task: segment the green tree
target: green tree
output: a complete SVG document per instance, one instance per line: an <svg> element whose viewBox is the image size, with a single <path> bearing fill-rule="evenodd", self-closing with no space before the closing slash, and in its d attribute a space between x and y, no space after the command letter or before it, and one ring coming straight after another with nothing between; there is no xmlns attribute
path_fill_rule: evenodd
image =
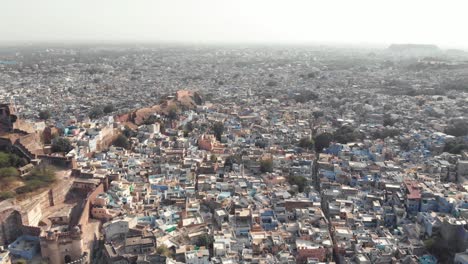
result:
<svg viewBox="0 0 468 264"><path fill-rule="evenodd" d="M172 255L171 251L167 247L167 246L163 244L156 249L156 253L159 255L162 255L167 257L171 257Z"/></svg>
<svg viewBox="0 0 468 264"><path fill-rule="evenodd" d="M40 111L39 111L38 115L40 119L45 120L49 119L51 115L50 111L46 110L42 110Z"/></svg>
<svg viewBox="0 0 468 264"><path fill-rule="evenodd" d="M2 152L0 152L0 168L8 167L11 166L10 159L10 158L9 154Z"/></svg>
<svg viewBox="0 0 468 264"><path fill-rule="evenodd" d="M355 131L353 127L344 125L334 132L333 136L333 140L334 140L340 143L344 144L355 141L363 136L361 133Z"/></svg>
<svg viewBox="0 0 468 264"><path fill-rule="evenodd" d="M308 137L303 137L305 138L301 138L298 144L299 147L302 148L309 150L313 149L314 145L314 141Z"/></svg>
<svg viewBox="0 0 468 264"><path fill-rule="evenodd" d="M127 137L121 134L120 135L119 134L115 140L114 139L113 145L117 147L121 147L127 149L129 149L131 145Z"/></svg>
<svg viewBox="0 0 468 264"><path fill-rule="evenodd" d="M298 191L302 193L302 191L303 193L308 185L307 180L305 177L301 176L291 176L289 177L288 178L288 182L292 185L297 185L298 187Z"/></svg>
<svg viewBox="0 0 468 264"><path fill-rule="evenodd" d="M42 167L37 167L32 170L29 175L24 178L28 181L32 181L35 180L48 183L52 183L55 182L56 178L56 171L53 167L49 166L40 166Z"/></svg>
<svg viewBox="0 0 468 264"><path fill-rule="evenodd" d="M267 82L266 85L267 86L271 87L279 85L277 84L279 83L273 80L271 80Z"/></svg>
<svg viewBox="0 0 468 264"><path fill-rule="evenodd" d="M0 152L0 168L9 167L19 167L23 166L27 164L27 160L25 163L25 160L12 153L10 153Z"/></svg>
<svg viewBox="0 0 468 264"><path fill-rule="evenodd" d="M183 132L184 132L184 137L188 137L191 132L193 131L194 127L192 122L189 122L185 124Z"/></svg>
<svg viewBox="0 0 468 264"><path fill-rule="evenodd" d="M216 155L211 155L210 160L212 162L216 162L218 158Z"/></svg>
<svg viewBox="0 0 468 264"><path fill-rule="evenodd" d="M333 138L331 134L329 133L324 133L317 135L314 140L315 144L315 148L316 152L321 152L324 148L328 148Z"/></svg>
<svg viewBox="0 0 468 264"><path fill-rule="evenodd" d="M214 238L208 234L204 234L203 236L199 237L195 243L195 245L200 247L204 246L204 247L208 248L213 244L214 240Z"/></svg>
<svg viewBox="0 0 468 264"><path fill-rule="evenodd" d="M111 112L115 111L115 107L111 104L107 104L108 105L104 106L103 111L105 114L113 113Z"/></svg>
<svg viewBox="0 0 468 264"><path fill-rule="evenodd" d="M457 138L451 139L446 141L444 147L444 152L448 152L454 154L459 154L464 150L468 150L468 142L466 142L463 138L459 137Z"/></svg>
<svg viewBox="0 0 468 264"><path fill-rule="evenodd" d="M0 168L9 167L15 167L16 165L16 160L20 158L16 156L16 155L8 153L0 152Z"/></svg>
<svg viewBox="0 0 468 264"><path fill-rule="evenodd" d="M96 106L92 108L89 113L89 118L91 119L95 119L101 117L104 113L103 108L99 106Z"/></svg>
<svg viewBox="0 0 468 264"><path fill-rule="evenodd" d="M159 119L156 115L152 115L147 118L143 120L145 121L143 122L145 125L149 125L154 124L159 121Z"/></svg>
<svg viewBox="0 0 468 264"><path fill-rule="evenodd" d="M318 73L316 72L310 72L307 74L307 78L313 78L317 77Z"/></svg>
<svg viewBox="0 0 468 264"><path fill-rule="evenodd" d="M3 178L1 179L8 177L15 177L19 176L19 174L18 170L13 167L5 167L0 169L0 178Z"/></svg>
<svg viewBox="0 0 468 264"><path fill-rule="evenodd" d="M174 105L170 107L168 113L168 117L170 120L174 120L178 119L178 110L177 106Z"/></svg>
<svg viewBox="0 0 468 264"><path fill-rule="evenodd" d="M160 133L163 134L166 132L166 126L165 122L161 122L159 123L160 125Z"/></svg>
<svg viewBox="0 0 468 264"><path fill-rule="evenodd" d="M15 197L15 193L11 191L3 191L1 192L0 193L0 201L8 199Z"/></svg>
<svg viewBox="0 0 468 264"><path fill-rule="evenodd" d="M215 136L218 141L221 141L221 138L224 131L224 124L221 122L215 122L212 128Z"/></svg>
<svg viewBox="0 0 468 264"><path fill-rule="evenodd" d="M317 119L320 117L324 116L324 115L323 111L314 111L312 114L316 120Z"/></svg>
<svg viewBox="0 0 468 264"><path fill-rule="evenodd" d="M128 138L135 137L136 137L137 133L128 126L125 126L123 131L122 132L123 135Z"/></svg>
<svg viewBox="0 0 468 264"><path fill-rule="evenodd" d="M396 122L397 121L392 118L391 117L389 114L385 114L384 116L383 123L384 126L393 126Z"/></svg>
<svg viewBox="0 0 468 264"><path fill-rule="evenodd" d="M260 162L260 171L264 173L268 172L272 172L273 170L273 160L270 158L266 159L262 159Z"/></svg>
<svg viewBox="0 0 468 264"><path fill-rule="evenodd" d="M377 131L372 134L372 137L375 139L384 139L388 137L396 137L400 135L400 130L396 129L392 129L386 128L385 129Z"/></svg>
<svg viewBox="0 0 468 264"><path fill-rule="evenodd" d="M464 120L460 120L455 122L448 127L446 128L445 133L456 137L459 137L468 135L468 121Z"/></svg>
<svg viewBox="0 0 468 264"><path fill-rule="evenodd" d="M234 155L231 155L227 157L224 163L224 167L227 167L232 168L233 164L241 164L242 160L242 156L238 154Z"/></svg>
<svg viewBox="0 0 468 264"><path fill-rule="evenodd" d="M73 149L73 147L69 139L67 138L62 137L58 137L52 140L52 152L62 152L67 153Z"/></svg>
<svg viewBox="0 0 468 264"><path fill-rule="evenodd" d="M26 185L20 187L15 190L17 194L29 193L37 190L41 188L47 187L56 181L55 169L49 166L42 167L38 167L32 170L30 174L24 178L27 180L23 183Z"/></svg>
<svg viewBox="0 0 468 264"><path fill-rule="evenodd" d="M185 130L189 132L192 132L194 128L194 126L192 122L189 122L185 124Z"/></svg>
<svg viewBox="0 0 468 264"><path fill-rule="evenodd" d="M22 158L21 158L15 154L11 153L9 154L10 166L15 167L21 167L27 164L29 162L26 159Z"/></svg>

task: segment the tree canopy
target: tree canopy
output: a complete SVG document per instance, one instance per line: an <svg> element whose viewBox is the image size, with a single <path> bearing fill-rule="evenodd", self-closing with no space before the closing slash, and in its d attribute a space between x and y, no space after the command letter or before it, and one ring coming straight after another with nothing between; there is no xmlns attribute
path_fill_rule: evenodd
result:
<svg viewBox="0 0 468 264"><path fill-rule="evenodd" d="M27 164L27 161L21 158L15 154L11 153L0 152L0 168L11 167L19 167L23 166Z"/></svg>
<svg viewBox="0 0 468 264"><path fill-rule="evenodd" d="M40 111L39 111L38 115L40 119L45 120L49 119L51 115L50 111L46 110L42 110Z"/></svg>
<svg viewBox="0 0 468 264"><path fill-rule="evenodd" d="M15 197L15 193L11 191L4 191L0 192L0 201Z"/></svg>
<svg viewBox="0 0 468 264"><path fill-rule="evenodd" d="M444 152L448 152L454 154L459 154L464 150L468 150L468 142L463 139L464 138L458 137L460 138L456 138L445 141Z"/></svg>
<svg viewBox="0 0 468 264"><path fill-rule="evenodd" d="M19 174L18 170L13 167L6 167L4 168L0 168L0 179L2 179L6 177L15 177L19 176Z"/></svg>
<svg viewBox="0 0 468 264"><path fill-rule="evenodd" d="M393 126L396 122L396 120L392 118L389 114L385 114L384 116L383 123L384 126Z"/></svg>
<svg viewBox="0 0 468 264"><path fill-rule="evenodd" d="M69 139L67 138L62 137L58 137L52 140L52 151L55 152L62 152L67 153L73 149L73 147Z"/></svg>
<svg viewBox="0 0 468 264"><path fill-rule="evenodd" d="M93 107L90 111L88 115L89 115L89 118L94 119L101 117L104 113L103 108L99 106L94 106L96 107Z"/></svg>
<svg viewBox="0 0 468 264"><path fill-rule="evenodd" d="M106 104L108 105L104 106L103 111L106 114L108 114L114 111L115 111L115 107L111 104Z"/></svg>
<svg viewBox="0 0 468 264"><path fill-rule="evenodd" d="M298 187L298 191L302 193L306 188L308 186L306 177L300 176L289 176L288 178L288 182L292 185L297 185Z"/></svg>
<svg viewBox="0 0 468 264"><path fill-rule="evenodd" d="M345 125L345 126L340 127L338 130L337 129L333 135L333 140L334 140L342 144L344 144L355 141L363 137L363 135L350 126Z"/></svg>
<svg viewBox="0 0 468 264"><path fill-rule="evenodd" d="M167 115L170 120L174 120L178 119L179 114L178 113L178 107L175 105L171 105L173 106L170 106L168 113L168 115Z"/></svg>
<svg viewBox="0 0 468 264"><path fill-rule="evenodd" d="M229 155L225 160L224 166L232 168L233 164L241 164L241 155Z"/></svg>
<svg viewBox="0 0 468 264"><path fill-rule="evenodd" d="M294 98L295 101L299 103L304 103L309 102L309 101L318 99L318 95L312 91L308 90L303 90L305 91L302 91L295 93Z"/></svg>
<svg viewBox="0 0 468 264"><path fill-rule="evenodd" d="M204 235L200 237L196 240L195 245L199 246L199 247L203 246L207 248L208 248L213 244L214 240L214 238L208 234L204 234Z"/></svg>
<svg viewBox="0 0 468 264"><path fill-rule="evenodd" d="M55 169L48 166L38 167L31 171L31 173L27 176L25 178L26 181L24 183L25 185L20 187L15 190L17 194L29 193L48 186L56 181Z"/></svg>
<svg viewBox="0 0 468 264"><path fill-rule="evenodd" d="M221 122L215 122L213 125L212 129L215 136L218 141L221 141L221 137L224 131L224 124Z"/></svg>
<svg viewBox="0 0 468 264"><path fill-rule="evenodd" d="M333 138L333 136L329 133L324 133L317 135L314 140L315 144L315 149L317 152L321 152L324 148L328 148Z"/></svg>
<svg viewBox="0 0 468 264"><path fill-rule="evenodd" d="M131 145L128 139L125 135L121 134L120 135L119 134L115 140L114 139L113 145L117 147L121 147L127 149L129 149Z"/></svg>
<svg viewBox="0 0 468 264"><path fill-rule="evenodd" d="M262 159L260 162L260 171L264 173L268 172L272 172L273 170L273 160L270 158L266 159Z"/></svg>
<svg viewBox="0 0 468 264"><path fill-rule="evenodd" d="M468 135L468 121L466 120L460 120L453 122L450 126L446 128L445 133L456 137L459 137Z"/></svg>
<svg viewBox="0 0 468 264"><path fill-rule="evenodd" d="M314 141L308 137L303 137L305 138L301 138L298 144L299 147L309 150L312 150L314 146Z"/></svg>
<svg viewBox="0 0 468 264"><path fill-rule="evenodd" d="M384 139L388 137L396 137L400 135L400 130L396 129L384 128L386 129L380 130L379 130L373 133L372 136L375 139Z"/></svg>

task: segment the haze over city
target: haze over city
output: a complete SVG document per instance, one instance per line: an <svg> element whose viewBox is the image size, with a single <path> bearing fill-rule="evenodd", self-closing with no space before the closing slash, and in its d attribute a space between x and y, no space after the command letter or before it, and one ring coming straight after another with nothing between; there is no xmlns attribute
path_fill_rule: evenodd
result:
<svg viewBox="0 0 468 264"><path fill-rule="evenodd" d="M287 1L281 0L241 0L237 1L217 0L186 1L182 0L165 1L143 0L134 1L120 0L82 0L78 1L46 0L37 1L19 0L12 1L6 0L1 2L3 14L0 18L0 39L2 43L72 42L174 42L197 43L236 43L341 44L387 45L397 43L435 44L445 48L467 48L466 19L467 2L460 0L439 1L435 0L387 0L383 1L361 0L346 1L342 0L320 1L298 0Z"/></svg>

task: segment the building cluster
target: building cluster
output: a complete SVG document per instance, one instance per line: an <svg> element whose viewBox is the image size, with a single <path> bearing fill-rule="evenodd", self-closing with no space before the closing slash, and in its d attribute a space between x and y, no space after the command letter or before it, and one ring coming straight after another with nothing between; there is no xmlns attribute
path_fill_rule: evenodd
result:
<svg viewBox="0 0 468 264"><path fill-rule="evenodd" d="M85 64L79 53L51 50L58 62L44 59L26 67L2 66L9 69L3 75L23 77L16 86L24 86L22 92L45 89L44 97L59 93L63 100L47 101L39 94L35 97L21 96L10 90L14 107L5 104L0 110L1 123L10 128L2 131L0 143L24 154L35 167L45 163L66 167L59 184L27 202L5 200L0 213L2 243L5 247L0 252L0 263L11 258L54 263L185 263L192 264L215 263L380 263L468 263L468 149L451 150L446 146L455 140L461 144L468 141L467 134L453 136L446 132L455 122L466 122L468 99L466 92L452 90L443 95L431 93L437 88L432 77L413 79L393 62L367 54L359 54L365 63L352 57L329 58L321 52L309 53L300 50L295 54L283 54L281 50L257 51L254 56L247 51L233 50L219 55L220 68L212 67L209 59L203 65L186 63L192 71L190 76L171 82L184 60L184 52L165 50L166 58L153 53L128 53L118 50L101 58L101 63ZM132 112L127 119L113 114L90 119L87 114L89 102L111 102L123 111L155 103L147 98L157 92L148 88L156 83L168 91L185 83L188 88L206 85L203 101L189 106L173 103L171 110L151 113ZM67 153L55 153L50 145L56 137L67 138L73 147ZM65 104L67 111L60 113L65 105L55 107L49 121L38 121L34 113L53 104ZM50 85L62 88L44 88L37 79L33 80L30 71L48 73ZM21 116L31 117L30 131L16 125ZM419 94L400 94L400 83L406 83ZM192 54L200 61L206 51L198 50ZM37 146L26 136L42 142L42 147ZM116 138L128 141L124 146L116 143ZM71 96L81 89L92 92ZM274 53L279 60L267 60ZM159 75L147 75L160 68ZM164 99L178 100L178 94ZM78 88L79 80L88 84ZM156 109L165 109L163 101ZM132 91L132 84L141 88Z"/></svg>

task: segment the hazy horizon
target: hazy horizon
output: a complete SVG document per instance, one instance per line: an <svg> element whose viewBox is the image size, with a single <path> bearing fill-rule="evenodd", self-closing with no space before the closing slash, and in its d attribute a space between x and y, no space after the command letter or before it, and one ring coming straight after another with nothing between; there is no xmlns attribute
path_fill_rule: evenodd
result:
<svg viewBox="0 0 468 264"><path fill-rule="evenodd" d="M94 1L88 0L72 1L48 0L35 1L27 0L12 0L2 3L3 15L0 19L1 45L43 43L90 44L94 43L135 44L218 44L303 45L344 45L374 47L384 47L394 43L403 44L433 44L443 48L457 48L468 49L468 36L464 33L464 11L468 9L468 2L460 1L419 0L409 1L400 0L386 1L359 0L353 1L269 0L239 1L210 0L190 1L108 0Z"/></svg>

